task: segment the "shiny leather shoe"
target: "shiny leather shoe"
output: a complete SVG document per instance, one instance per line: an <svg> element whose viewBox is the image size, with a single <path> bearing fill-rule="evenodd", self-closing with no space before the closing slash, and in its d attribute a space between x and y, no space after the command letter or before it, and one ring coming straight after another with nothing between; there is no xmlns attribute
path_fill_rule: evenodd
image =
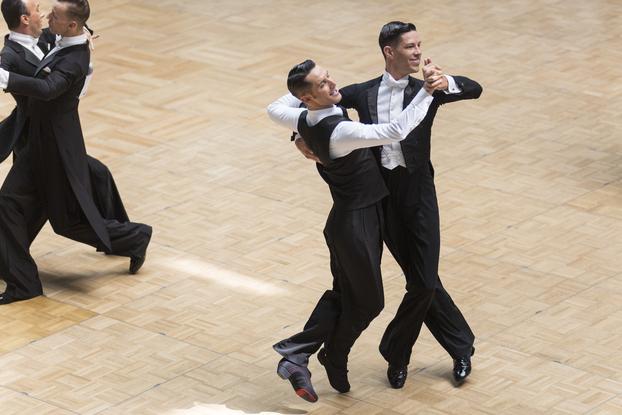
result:
<svg viewBox="0 0 622 415"><path fill-rule="evenodd" d="M392 388L399 389L403 387L407 378L408 371L407 366L395 366L389 365L387 372L387 377Z"/></svg>
<svg viewBox="0 0 622 415"><path fill-rule="evenodd" d="M475 349L472 347L471 356L461 357L460 358L454 359L453 376L457 386L461 385L469 375L471 372L472 367L471 362L471 357L474 353Z"/></svg>
<svg viewBox="0 0 622 415"><path fill-rule="evenodd" d="M146 228L145 233L147 234L147 238L144 243L142 251L142 254L138 255L132 256L130 260L129 271L130 274L136 274L143 265L146 259L146 253L151 237L152 233L152 229L149 225L145 225Z"/></svg>
<svg viewBox="0 0 622 415"><path fill-rule="evenodd" d="M332 364L327 354L326 350L323 347L318 354L318 359L320 363L324 366L327 373L328 378L329 382L334 389L341 393L347 393L350 389L350 385L347 376L348 371L344 368L340 368Z"/></svg>
<svg viewBox="0 0 622 415"><path fill-rule="evenodd" d="M283 358L279 362L277 369L277 375L283 379L289 380L296 394L303 399L309 402L315 402L319 399L313 388L311 381L311 374L308 368L293 363Z"/></svg>

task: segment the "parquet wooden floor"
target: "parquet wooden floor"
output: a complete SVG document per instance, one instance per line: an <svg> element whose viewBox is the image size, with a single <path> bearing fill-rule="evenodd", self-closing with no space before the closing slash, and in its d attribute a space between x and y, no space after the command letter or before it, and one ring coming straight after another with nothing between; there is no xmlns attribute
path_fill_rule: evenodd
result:
<svg viewBox="0 0 622 415"><path fill-rule="evenodd" d="M92 25L101 35L94 54L95 77L80 110L89 152L110 166L132 218L154 225L155 230L146 265L137 276L127 275L128 260L95 253L93 249L56 236L47 225L32 247L43 281L46 297L0 307L0 414L164 415L245 414L613 415L622 413L622 88L622 3L618 0L533 0L345 1L226 0L92 0ZM278 358L270 345L299 329L330 280L327 252L321 231L330 205L328 192L311 163L301 157L287 139L289 134L268 120L264 107L285 91L285 74L291 66L309 56L328 68L341 85L376 77L384 69L376 38L381 24L394 19L416 22L423 40L424 56L430 56L450 74L466 74L485 87L481 99L441 107L434 130L433 154L442 225L441 278L477 334L473 374L461 389L450 383L451 360L425 329L414 351L408 382L403 390L390 390L377 344L403 293L404 278L387 250L383 266L387 307L355 345L350 364L351 394L336 395L315 358L310 366L320 399L315 405L303 402L274 374ZM0 97L0 114L9 114L14 102L8 95ZM0 177L5 177L10 161L0 165Z"/></svg>

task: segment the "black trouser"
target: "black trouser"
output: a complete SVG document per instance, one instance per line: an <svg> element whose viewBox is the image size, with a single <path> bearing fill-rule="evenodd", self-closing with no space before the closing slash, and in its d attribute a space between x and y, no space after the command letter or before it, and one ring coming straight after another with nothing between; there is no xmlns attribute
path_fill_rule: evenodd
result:
<svg viewBox="0 0 622 415"><path fill-rule="evenodd" d="M120 222L128 222L129 220L120 195L113 177L108 167L95 158L87 155L87 159L92 189L92 193L93 199L97 207L103 218Z"/></svg>
<svg viewBox="0 0 622 415"><path fill-rule="evenodd" d="M7 285L6 293L16 298L27 298L39 295L43 292L39 278L37 267L29 252L30 245L46 221L50 219L55 232L69 238L101 249L101 243L84 216L79 214L74 216L69 215L58 222L48 216L45 202L37 188L30 157L21 155L19 159L11 168L0 191L0 272ZM151 228L144 224L128 222L122 223L115 220L104 220L111 242L112 254L129 257L142 254L151 233ZM65 198L71 210L79 211L78 202L72 194L57 194L59 198ZM70 222L67 218L74 218Z"/></svg>
<svg viewBox="0 0 622 415"><path fill-rule="evenodd" d="M354 210L341 210L333 207L329 215L324 232L330 255L330 264L333 277L333 289L325 292L320 299L304 327L303 331L274 345L274 349L291 362L307 366L309 357L318 350L323 342L333 365L344 367L347 363L347 357L354 343L361 333L380 312L384 305L384 299L380 267L382 251L382 209L381 202L365 208Z"/></svg>
<svg viewBox="0 0 622 415"><path fill-rule="evenodd" d="M409 363L413 347L424 323L443 348L454 358L470 356L474 336L467 322L442 285L438 273L438 266L440 250L440 237L439 214L432 169L431 164L412 173L400 166L393 170L381 168L391 195L385 200L385 241L392 254L403 270L406 280L406 292L394 318L385 331L380 346L380 350L385 359L392 365L401 366Z"/></svg>

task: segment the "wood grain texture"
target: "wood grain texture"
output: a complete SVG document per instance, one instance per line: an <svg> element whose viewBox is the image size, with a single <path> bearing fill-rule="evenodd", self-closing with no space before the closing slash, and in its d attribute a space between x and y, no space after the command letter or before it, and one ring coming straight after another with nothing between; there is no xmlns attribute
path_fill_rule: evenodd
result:
<svg viewBox="0 0 622 415"><path fill-rule="evenodd" d="M137 276L127 275L128 259L98 255L93 249L56 236L47 225L32 247L47 297L0 307L0 406L3 414L260 414L601 415L622 413L622 141L622 49L622 3L614 0L438 1L434 2L326 0L302 3L282 0L93 0L91 25L100 34L93 57L95 75L88 95L81 104L81 117L89 153L105 162L113 172L131 218L155 227L146 264ZM405 389L390 390L377 345L404 292L404 277L386 249L383 265L386 308L357 342L350 359L351 392L342 396L331 390L322 367L313 359L310 365L320 401L312 406L297 398L275 372L278 359L270 345L299 329L331 279L322 230L330 204L329 193L312 166L288 141L289 132L269 122L264 107L285 92L285 75L292 65L310 57L327 68L341 86L378 76L384 68L376 39L381 25L396 18L417 23L425 52L449 74L467 75L484 85L482 98L441 107L434 126L433 153L442 227L441 278L477 336L472 376L460 389L450 383L451 360L425 329L415 348ZM8 114L14 105L10 96L0 96L0 114ZM0 165L0 177L6 176L10 163Z"/></svg>

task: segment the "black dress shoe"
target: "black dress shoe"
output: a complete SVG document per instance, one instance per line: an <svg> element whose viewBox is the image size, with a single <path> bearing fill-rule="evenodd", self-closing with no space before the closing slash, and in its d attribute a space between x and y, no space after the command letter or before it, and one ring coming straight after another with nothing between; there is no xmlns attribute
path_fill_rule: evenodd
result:
<svg viewBox="0 0 622 415"><path fill-rule="evenodd" d="M346 368L341 368L334 365L330 360L325 349L323 347L318 354L318 359L320 363L324 366L327 373L328 378L329 382L334 389L341 393L347 393L350 389L350 385L347 376L348 372Z"/></svg>
<svg viewBox="0 0 622 415"><path fill-rule="evenodd" d="M407 378L408 371L406 366L395 366L389 365L387 372L387 377L392 388L399 389L403 387Z"/></svg>
<svg viewBox="0 0 622 415"><path fill-rule="evenodd" d="M0 293L0 305L10 304L11 303L19 301L23 301L31 299L43 294L39 294L25 297L16 297L12 295L6 293L2 293L1 295Z"/></svg>
<svg viewBox="0 0 622 415"><path fill-rule="evenodd" d="M134 256L130 258L129 273L132 274L136 274L142 266L144 263L146 259L146 253L141 256Z"/></svg>
<svg viewBox="0 0 622 415"><path fill-rule="evenodd" d="M311 373L306 367L295 364L283 358L279 363L277 367L277 373L280 378L289 380L296 394L303 399L309 402L315 402L319 399L313 388L311 381Z"/></svg>
<svg viewBox="0 0 622 415"><path fill-rule="evenodd" d="M461 357L456 359L454 359L453 376L457 386L461 385L469 375L471 372L472 367L471 362L471 357L474 353L475 349L472 347L471 356Z"/></svg>
<svg viewBox="0 0 622 415"><path fill-rule="evenodd" d="M144 243L143 248L140 255L132 256L130 260L129 271L130 274L136 274L143 265L145 261L147 248L149 244L151 238L152 232L152 228L147 225L144 226L148 229L144 232L147 234L147 238Z"/></svg>

